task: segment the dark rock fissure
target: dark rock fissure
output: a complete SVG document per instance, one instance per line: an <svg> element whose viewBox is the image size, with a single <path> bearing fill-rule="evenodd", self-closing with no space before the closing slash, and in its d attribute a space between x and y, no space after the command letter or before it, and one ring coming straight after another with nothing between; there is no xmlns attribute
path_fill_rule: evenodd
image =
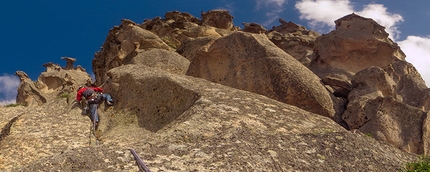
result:
<svg viewBox="0 0 430 172"><path fill-rule="evenodd" d="M3 139L4 138L9 135L11 127L18 119L20 117L24 114L24 113L15 117L6 124L2 129L0 135L0 143Z"/></svg>

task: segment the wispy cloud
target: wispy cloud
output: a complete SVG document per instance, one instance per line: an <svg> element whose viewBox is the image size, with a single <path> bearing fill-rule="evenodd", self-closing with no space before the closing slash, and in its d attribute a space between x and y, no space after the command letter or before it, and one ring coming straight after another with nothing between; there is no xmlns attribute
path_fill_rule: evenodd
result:
<svg viewBox="0 0 430 172"><path fill-rule="evenodd" d="M265 15L267 18L268 19L264 22L262 22L262 25L267 27L268 26L274 22L276 20L280 18L279 15L284 9L284 5L287 4L287 0L256 0L256 4L255 9L258 10L263 9L267 9L268 13L267 11Z"/></svg>
<svg viewBox="0 0 430 172"><path fill-rule="evenodd" d="M430 84L430 48L429 50L430 44L430 36L424 37L412 36L408 36L405 40L398 42L398 44L407 56L406 59L408 62L412 63L419 72L425 81L428 87Z"/></svg>
<svg viewBox="0 0 430 172"><path fill-rule="evenodd" d="M20 81L18 77L14 75L3 74L3 76L0 76L0 105L4 105L16 102L17 88L19 85Z"/></svg>
<svg viewBox="0 0 430 172"><path fill-rule="evenodd" d="M397 40L398 39L401 32L398 29L397 24L404 21L402 16L398 14L394 14L387 12L387 8L383 5L381 4L370 4L365 6L365 8L361 11L357 13L362 16L371 18L381 25L385 27L386 27L386 32L390 34L390 37L395 40Z"/></svg>
<svg viewBox="0 0 430 172"><path fill-rule="evenodd" d="M430 36L425 37L413 36L408 36L407 39L402 41L398 40L401 33L400 29L397 25L404 21L403 17L399 14L389 13L387 8L382 4L375 4L375 3L364 5L360 11L353 11L354 7L349 0L300 0L295 5L301 14L300 18L308 21L309 23L310 29L323 33L325 33L334 29L334 21L353 12L364 17L371 18L381 25L385 27L390 38L397 42L406 55L406 60L414 65L425 81L428 86L430 86L430 69L427 67L430 66Z"/></svg>
<svg viewBox="0 0 430 172"><path fill-rule="evenodd" d="M236 12L235 3L233 2L225 1L223 0L223 4L225 4L221 7L219 8L222 9L226 10L230 12L230 14L234 14L235 10Z"/></svg>
<svg viewBox="0 0 430 172"><path fill-rule="evenodd" d="M222 9L224 9L228 11L232 14L234 14L234 13L236 10L234 6L234 2L228 2L230 3L226 3Z"/></svg>

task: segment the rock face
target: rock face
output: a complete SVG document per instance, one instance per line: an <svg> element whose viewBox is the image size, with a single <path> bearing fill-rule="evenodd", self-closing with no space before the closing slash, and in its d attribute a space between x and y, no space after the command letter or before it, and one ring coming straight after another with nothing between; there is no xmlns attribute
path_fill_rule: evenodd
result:
<svg viewBox="0 0 430 172"><path fill-rule="evenodd" d="M8 136L3 139L0 145L2 151L0 169L7 171L139 171L127 148L134 148L152 171L204 171L208 169L219 171L247 171L264 168L269 171L357 171L365 169L371 171L395 171L401 168L404 163L414 160L415 156L401 151L394 147L377 141L359 132L349 132L328 118L308 112L296 107L257 94L235 89L197 78L169 73L162 70L141 65L128 64L113 69L108 72L110 78L105 85L106 90L115 98L116 104L113 109L101 106L100 145L96 146L88 139L90 123L88 117L80 115L80 110L74 105L68 105L64 99L59 98L37 107L30 109L20 107L0 109L0 114L20 114Z"/></svg>
<svg viewBox="0 0 430 172"><path fill-rule="evenodd" d="M249 91L263 95L285 103L294 105L314 113L333 118L336 113L333 102L329 94L320 82L319 78L297 61L277 47L263 35L258 35L241 32L237 32L228 36L215 40L208 48L201 52L193 60L190 65L187 75L204 78L210 81L236 88Z"/></svg>

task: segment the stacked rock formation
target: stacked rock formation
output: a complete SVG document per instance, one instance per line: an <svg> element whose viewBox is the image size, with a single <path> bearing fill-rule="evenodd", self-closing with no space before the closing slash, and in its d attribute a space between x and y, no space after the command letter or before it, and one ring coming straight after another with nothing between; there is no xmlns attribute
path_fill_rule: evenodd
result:
<svg viewBox="0 0 430 172"><path fill-rule="evenodd" d="M67 95L75 91L75 89L81 85L84 85L88 83L91 83L91 79L88 73L80 66L74 67L75 58L63 57L62 59L66 61L66 66L62 68L59 64L47 63L43 65L46 67L46 71L42 73L39 77L37 81L33 82L24 71L17 71L16 74L20 79L20 84L18 88L18 92L16 102L23 105L28 106L33 106L40 105L47 102L47 100L57 97L61 95Z"/></svg>

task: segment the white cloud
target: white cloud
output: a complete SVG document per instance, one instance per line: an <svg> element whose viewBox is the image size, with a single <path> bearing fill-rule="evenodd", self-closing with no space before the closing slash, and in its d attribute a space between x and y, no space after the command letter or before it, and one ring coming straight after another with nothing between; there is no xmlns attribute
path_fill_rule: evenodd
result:
<svg viewBox="0 0 430 172"><path fill-rule="evenodd" d="M396 25L400 22L404 21L402 16L398 14L392 14L388 12L386 7L383 6L385 5L379 4L370 4L365 6L365 7L362 11L358 12L358 14L364 17L372 18L374 20L379 24L385 27L386 27L386 32L390 34L390 38L394 40L399 38L400 31L398 29Z"/></svg>
<svg viewBox="0 0 430 172"><path fill-rule="evenodd" d="M300 19L304 19L309 21L309 25L312 29L320 32L324 30L327 31L334 29L335 24L334 21L340 18L353 12L353 8L348 0L301 0L296 3L295 6L300 12Z"/></svg>
<svg viewBox="0 0 430 172"><path fill-rule="evenodd" d="M268 9L269 12L266 12L267 21L263 22L262 21L262 25L267 27L268 26L274 22L276 20L280 18L279 15L284 9L284 4L287 4L287 0L256 0L256 10L259 10L263 8Z"/></svg>
<svg viewBox="0 0 430 172"><path fill-rule="evenodd" d="M301 13L300 18L301 19L309 20L309 25L311 29L320 32L327 32L333 30L335 25L334 21L346 15L350 14L354 12L359 15L367 18L371 18L381 25L385 27L387 32L393 40L399 36L400 32L397 27L396 24L403 21L402 15L397 14L393 14L389 13L384 5L380 4L371 4L365 5L361 11L355 11L350 1L348 0L302 0L297 2L295 6L299 11Z"/></svg>
<svg viewBox="0 0 430 172"><path fill-rule="evenodd" d="M10 104L11 103L15 103L16 100L17 90L18 87L20 82L19 78L17 76L13 75L4 74L3 76L0 76L0 105Z"/></svg>
<svg viewBox="0 0 430 172"><path fill-rule="evenodd" d="M430 36L427 37L409 36L405 40L398 42L398 44L407 56L405 60L413 64L420 74L425 81L428 87L430 84L430 48L429 50L430 44Z"/></svg>
<svg viewBox="0 0 430 172"><path fill-rule="evenodd" d="M287 0L256 0L256 9L258 10L262 8L263 6L267 8L273 8L275 9L282 8L285 3L287 3Z"/></svg>

